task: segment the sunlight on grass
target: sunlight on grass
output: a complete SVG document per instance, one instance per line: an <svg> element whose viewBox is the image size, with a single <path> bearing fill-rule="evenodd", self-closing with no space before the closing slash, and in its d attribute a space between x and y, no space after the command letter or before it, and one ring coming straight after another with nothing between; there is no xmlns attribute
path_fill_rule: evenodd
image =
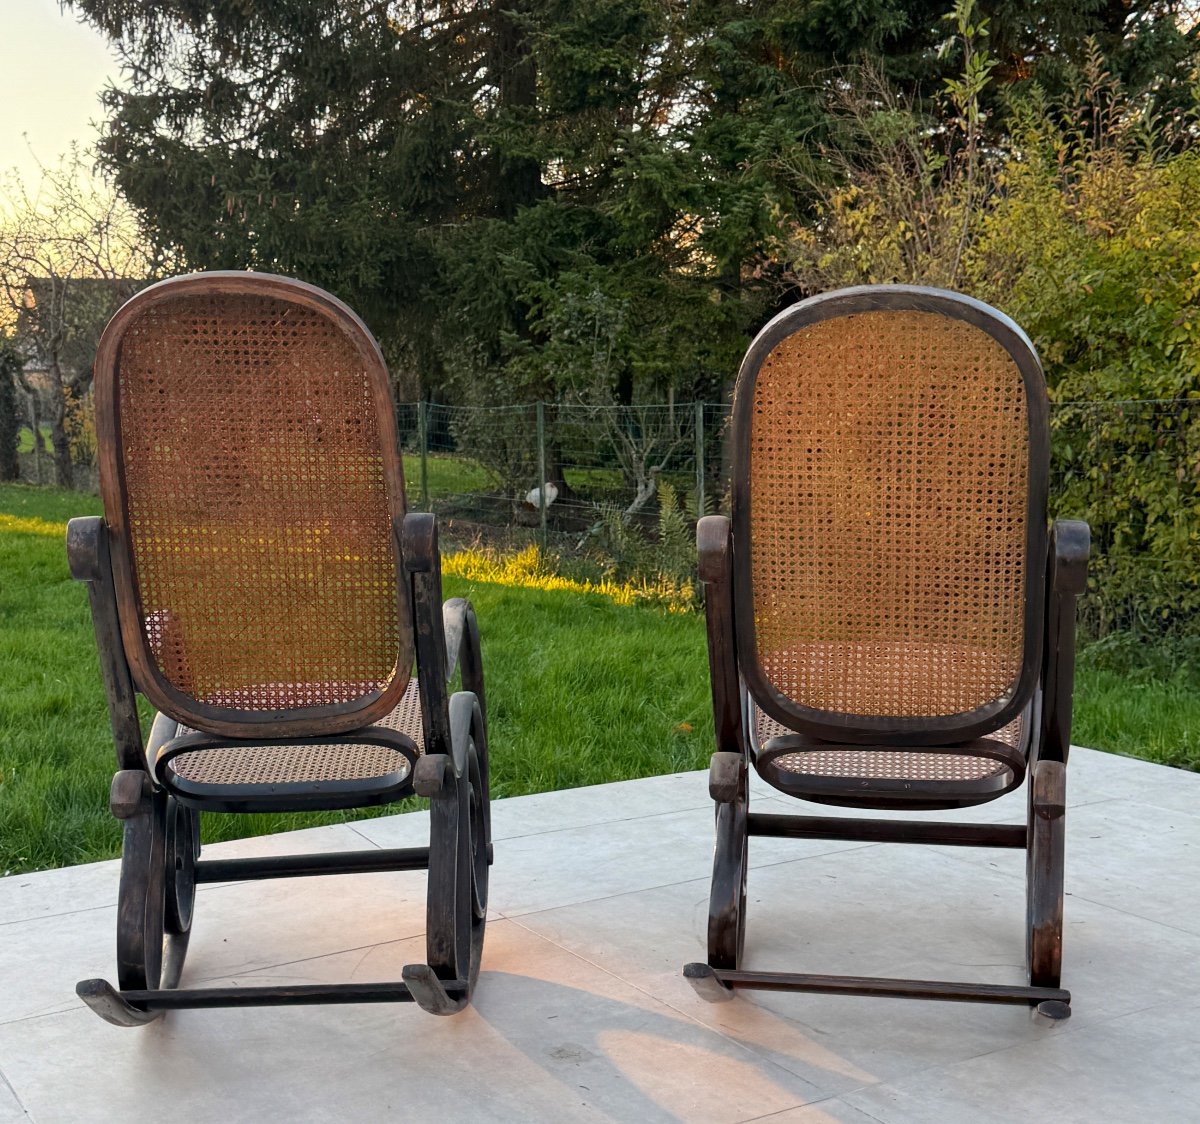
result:
<svg viewBox="0 0 1200 1124"><path fill-rule="evenodd" d="M446 555L442 562L443 573L467 579L519 588L601 595L620 605L650 604L660 606L674 613L692 612L694 604L694 590L690 582L678 587L668 581L619 583L606 580L598 582L568 578L555 573L536 545L531 545L516 553L507 555L470 549Z"/></svg>
<svg viewBox="0 0 1200 1124"><path fill-rule="evenodd" d="M39 535L53 537L61 539L66 535L66 523L51 522L35 517L19 517L0 512L0 532L8 532Z"/></svg>
<svg viewBox="0 0 1200 1124"><path fill-rule="evenodd" d="M553 573L551 560L532 548L510 556L469 549L444 556L445 595L470 597L481 623L492 755L492 789L497 798L703 768L714 749L703 614L683 610L677 591L568 579ZM0 844L0 874L114 857L120 850L120 826L108 811L107 790L116 763L85 591L69 577L63 540L67 518L100 513L99 499L50 488L0 484ZM1075 742L1179 766L1200 767L1200 697L1191 660L1166 659L1162 670L1099 666L1083 652L1076 680ZM332 813L204 817L207 842L355 819L365 813Z"/></svg>

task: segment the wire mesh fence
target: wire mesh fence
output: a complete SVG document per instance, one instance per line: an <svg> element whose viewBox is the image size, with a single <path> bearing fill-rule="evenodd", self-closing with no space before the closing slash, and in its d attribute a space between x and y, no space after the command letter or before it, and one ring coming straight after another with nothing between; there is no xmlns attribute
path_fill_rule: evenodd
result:
<svg viewBox="0 0 1200 1124"><path fill-rule="evenodd" d="M683 520L726 508L728 480L725 446L728 404L691 402L623 407L544 403L483 407L408 402L397 407L410 508L436 511L442 518L443 538L451 546L475 543L506 550L535 544L568 563L594 556L606 525L631 527L645 539L640 565L654 567L656 547L662 545L660 514L665 501ZM1200 400L1069 402L1052 406L1051 515L1088 518L1093 532L1092 588L1082 607L1087 632L1095 636L1115 630L1200 632ZM54 463L47 452L37 459L27 453L20 460L27 481L51 483ZM657 565L680 570L678 549L662 549ZM95 489L94 468L81 465L76 486Z"/></svg>
<svg viewBox="0 0 1200 1124"><path fill-rule="evenodd" d="M721 448L728 407L709 403L616 407L536 403L524 406L462 407L423 403L400 405L398 414L410 504L439 513L460 533L470 526L489 539L502 530L507 540L536 542L560 552L584 545L606 513L615 513L628 522L652 524L664 495L673 495L681 509L693 515L716 508L721 499Z"/></svg>

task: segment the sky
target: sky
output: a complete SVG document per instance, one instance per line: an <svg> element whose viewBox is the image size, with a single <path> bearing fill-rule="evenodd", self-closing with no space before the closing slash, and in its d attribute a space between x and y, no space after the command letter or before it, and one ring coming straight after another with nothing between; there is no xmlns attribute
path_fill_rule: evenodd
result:
<svg viewBox="0 0 1200 1124"><path fill-rule="evenodd" d="M103 87L120 76L117 59L107 40L89 26L81 25L73 13L62 14L57 0L0 0L0 79L4 92L0 117L0 177L15 169L30 189L37 187L39 162L52 167L73 142L86 147L95 143L103 111L98 98Z"/></svg>

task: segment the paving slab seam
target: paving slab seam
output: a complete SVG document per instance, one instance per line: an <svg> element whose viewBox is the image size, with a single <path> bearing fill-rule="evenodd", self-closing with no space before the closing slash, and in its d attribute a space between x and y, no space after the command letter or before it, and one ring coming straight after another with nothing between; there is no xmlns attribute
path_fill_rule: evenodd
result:
<svg viewBox="0 0 1200 1124"><path fill-rule="evenodd" d="M877 1117L842 1100L842 1094L835 1094L810 1103L791 1106L770 1114L739 1120L736 1124L756 1124L767 1121L776 1120L789 1113L806 1108L820 1109L821 1105L839 1103L845 1107L849 1107L866 1118L877 1121L881 1124L887 1124L881 1118Z"/></svg>
<svg viewBox="0 0 1200 1124"><path fill-rule="evenodd" d="M24 1114L27 1120L33 1121L32 1115L5 1074L2 1067L0 1067L0 1084L9 1092L19 1108Z"/></svg>
<svg viewBox="0 0 1200 1124"><path fill-rule="evenodd" d="M605 966L561 944L550 937L521 925L517 919L509 919L515 924L536 939L547 942L567 955L592 967L633 990L678 1016L689 1024L714 1034L760 1065L768 1065L816 1090L817 1086L801 1074L789 1069L773 1059L755 1051L719 1027L702 1021L689 1012L678 1007L667 998L655 994L635 981L627 979ZM854 1091L869 1087L880 1082L869 1082L854 1087ZM782 1111L789 1111L797 1107L804 1107L811 1102L801 1102Z"/></svg>
<svg viewBox="0 0 1200 1124"><path fill-rule="evenodd" d="M789 1113L795 1112L796 1110L809 1108L818 1109L821 1105L839 1100L840 1094L834 1094L812 1102L804 1102L789 1106L768 1114L745 1118L740 1118L735 1124L755 1124L759 1122L775 1120Z"/></svg>
<svg viewBox="0 0 1200 1124"><path fill-rule="evenodd" d="M358 822L370 822L368 821L358 821L345 824L353 833L370 845L373 849L380 850L385 849L382 844L371 839L358 830ZM400 813L390 816L372 817L372 819L386 819L397 818L401 815L411 813Z"/></svg>
<svg viewBox="0 0 1200 1124"><path fill-rule="evenodd" d="M692 878L681 879L671 882L641 886L611 894L516 912L507 912L503 914L507 919L514 920L519 917L530 917L560 909L609 901L631 895L678 886L687 886L697 882L707 887L711 884L711 874ZM828 856L879 847L885 845L880 843L865 843L852 845L793 859L783 859L770 862L760 862L750 868L751 875L756 871Z"/></svg>
<svg viewBox="0 0 1200 1124"><path fill-rule="evenodd" d="M1084 902L1103 910L1109 910L1180 934L1200 941L1200 933L1195 930L1183 929L1157 918L1148 917L1130 910L1123 909L1108 902L1099 902L1083 894L1067 891L1065 897L1069 899Z"/></svg>
<svg viewBox="0 0 1200 1124"><path fill-rule="evenodd" d="M40 1011L35 1014L28 1014L0 1019L0 1028L32 1020L65 1015L83 1007L82 1003L78 1001L70 1003L64 1002L62 1006L57 1006L52 1009Z"/></svg>

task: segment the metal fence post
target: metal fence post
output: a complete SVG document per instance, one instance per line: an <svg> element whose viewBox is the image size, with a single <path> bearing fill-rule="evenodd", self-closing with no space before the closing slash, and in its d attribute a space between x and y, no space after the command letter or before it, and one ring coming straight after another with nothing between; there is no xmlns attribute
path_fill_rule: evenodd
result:
<svg viewBox="0 0 1200 1124"><path fill-rule="evenodd" d="M704 457L705 453L704 432L704 402L696 402L695 407L695 458L696 480L696 509L698 518L705 514L705 468Z"/></svg>
<svg viewBox="0 0 1200 1124"><path fill-rule="evenodd" d="M427 462L429 430L429 413L431 409L431 402L421 400L418 404L418 433L420 460L420 470L419 474L421 510L430 511L428 483L428 466Z"/></svg>
<svg viewBox="0 0 1200 1124"><path fill-rule="evenodd" d="M539 400L536 405L536 418L538 462L538 485L541 544L544 553L547 548L546 465L545 432L545 424L544 403Z"/></svg>

